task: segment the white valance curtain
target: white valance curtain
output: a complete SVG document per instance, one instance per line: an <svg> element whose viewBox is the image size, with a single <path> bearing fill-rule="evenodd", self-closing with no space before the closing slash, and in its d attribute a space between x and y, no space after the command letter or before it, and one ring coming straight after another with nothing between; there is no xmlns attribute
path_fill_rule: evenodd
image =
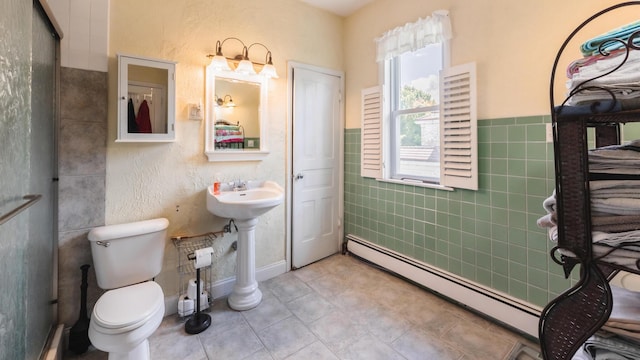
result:
<svg viewBox="0 0 640 360"><path fill-rule="evenodd" d="M385 33L380 37L375 39L377 46L377 62L388 60L409 51L415 51L428 45L445 41L451 39L452 35L451 24L447 10L439 10L432 13L432 15L412 23L408 23L403 26L397 27Z"/></svg>

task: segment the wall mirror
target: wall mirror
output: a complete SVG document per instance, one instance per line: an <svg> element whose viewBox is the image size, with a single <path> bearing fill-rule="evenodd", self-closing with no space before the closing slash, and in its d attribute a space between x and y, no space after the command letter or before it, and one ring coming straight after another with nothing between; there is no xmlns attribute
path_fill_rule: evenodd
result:
<svg viewBox="0 0 640 360"><path fill-rule="evenodd" d="M118 132L116 142L166 142L175 140L175 62L118 54Z"/></svg>
<svg viewBox="0 0 640 360"><path fill-rule="evenodd" d="M264 76L216 70L209 65L206 70L206 126L205 153L210 161L250 161L261 160L268 154L266 134L267 124L267 82Z"/></svg>

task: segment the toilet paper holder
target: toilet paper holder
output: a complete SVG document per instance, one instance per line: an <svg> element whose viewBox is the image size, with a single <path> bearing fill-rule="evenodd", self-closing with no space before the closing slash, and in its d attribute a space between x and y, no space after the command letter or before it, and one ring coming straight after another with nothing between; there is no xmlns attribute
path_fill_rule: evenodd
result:
<svg viewBox="0 0 640 360"><path fill-rule="evenodd" d="M193 278L196 273L195 258L196 250L207 248L212 248L215 239L218 237L216 233L207 233L205 234L190 236L172 236L171 238L174 245L177 250L177 268L179 276L178 283L179 296L188 294L188 281ZM210 308L213 298L211 295L210 282L212 278L212 265L200 267L201 277L202 291L209 296L203 297L204 302L201 306L202 309ZM191 315L194 310L186 311L179 315L183 317ZM208 257L212 260L214 251L212 250L212 254Z"/></svg>
<svg viewBox="0 0 640 360"><path fill-rule="evenodd" d="M200 269L211 265L214 251L212 247L205 247L198 249L194 250L194 252L187 255L188 259L193 261L195 269Z"/></svg>

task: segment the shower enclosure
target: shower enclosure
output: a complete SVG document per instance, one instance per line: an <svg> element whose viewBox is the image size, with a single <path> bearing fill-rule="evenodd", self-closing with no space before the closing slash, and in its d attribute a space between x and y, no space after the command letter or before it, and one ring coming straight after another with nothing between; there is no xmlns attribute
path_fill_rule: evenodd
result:
<svg viewBox="0 0 640 360"><path fill-rule="evenodd" d="M57 55L59 39L38 1L5 0L0 8L0 75L0 359L39 359L55 320L57 242L56 231L57 183L56 132Z"/></svg>

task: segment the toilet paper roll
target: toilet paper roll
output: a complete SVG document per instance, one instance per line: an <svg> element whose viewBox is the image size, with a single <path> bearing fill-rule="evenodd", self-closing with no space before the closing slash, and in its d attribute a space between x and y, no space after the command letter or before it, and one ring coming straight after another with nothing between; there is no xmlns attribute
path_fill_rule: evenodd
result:
<svg viewBox="0 0 640 360"><path fill-rule="evenodd" d="M190 315L194 312L195 307L194 304L194 300L186 298L184 294L179 297L178 306L178 314L182 317Z"/></svg>
<svg viewBox="0 0 640 360"><path fill-rule="evenodd" d="M191 299L195 300L197 295L196 279L194 278L189 280L188 285L187 292L187 296L190 300ZM200 293L202 293L203 287L203 281L201 281L200 284Z"/></svg>
<svg viewBox="0 0 640 360"><path fill-rule="evenodd" d="M194 255L195 253L194 265L196 269L198 269L204 267L210 266L212 262L212 258L213 248L211 247L206 247L208 248L196 249Z"/></svg>

